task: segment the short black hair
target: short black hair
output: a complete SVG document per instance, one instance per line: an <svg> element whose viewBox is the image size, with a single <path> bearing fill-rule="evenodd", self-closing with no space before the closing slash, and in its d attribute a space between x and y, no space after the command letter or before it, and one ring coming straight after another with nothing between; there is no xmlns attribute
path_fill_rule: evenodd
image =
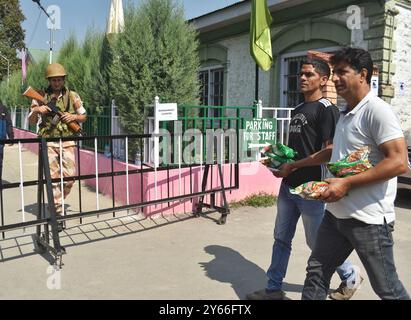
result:
<svg viewBox="0 0 411 320"><path fill-rule="evenodd" d="M326 77L330 78L331 71L329 66L327 62L321 59L313 58L311 59L307 59L302 62L301 66L304 65L312 65L317 73L321 75L319 76L328 76Z"/></svg>
<svg viewBox="0 0 411 320"><path fill-rule="evenodd" d="M369 52L363 49L359 48L346 47L339 50L336 54L331 57L331 64L334 66L340 63L347 63L351 68L355 70L359 73L362 69L366 69L368 71L367 78L367 83L370 84L373 73L373 61Z"/></svg>

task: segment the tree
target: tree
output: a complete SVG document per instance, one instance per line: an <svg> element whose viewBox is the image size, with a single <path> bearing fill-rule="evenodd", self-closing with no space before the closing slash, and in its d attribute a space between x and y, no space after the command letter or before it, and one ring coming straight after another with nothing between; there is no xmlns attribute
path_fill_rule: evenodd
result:
<svg viewBox="0 0 411 320"><path fill-rule="evenodd" d="M182 5L171 0L144 0L140 7L128 6L125 12L125 29L123 33L119 34L113 45L113 59L110 70L110 82L111 92L117 104L121 121L127 133L143 133L144 107L152 103L156 95L164 101L184 104L197 103L199 88L197 71L199 67L198 48L198 43L194 29L185 20Z"/></svg>
<svg viewBox="0 0 411 320"><path fill-rule="evenodd" d="M67 88L77 91L85 104L86 108L97 107L103 105L107 105L107 99L108 91L105 85L101 71L100 61L102 52L104 35L98 32L93 29L89 29L86 34L84 41L80 46L77 42L75 36L71 35L64 43L59 53L58 60L65 68L67 73Z"/></svg>
<svg viewBox="0 0 411 320"><path fill-rule="evenodd" d="M16 55L16 50L21 50L24 46L25 32L20 24L26 19L25 18L21 10L20 5L18 0L0 0L0 53L10 61L10 74L11 72L20 68L20 61ZM8 65L6 59L0 58L0 80L7 76L7 67Z"/></svg>

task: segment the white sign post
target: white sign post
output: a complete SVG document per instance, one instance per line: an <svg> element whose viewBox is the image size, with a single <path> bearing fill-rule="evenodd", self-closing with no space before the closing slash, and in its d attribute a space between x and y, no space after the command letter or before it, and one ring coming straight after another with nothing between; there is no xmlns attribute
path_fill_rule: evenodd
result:
<svg viewBox="0 0 411 320"><path fill-rule="evenodd" d="M178 119L177 107L177 103L167 103L161 104L158 96L156 96L154 103L154 134L159 135L159 126L160 128L159 121L177 121ZM154 137L154 167L158 169L159 163L159 136Z"/></svg>
<svg viewBox="0 0 411 320"><path fill-rule="evenodd" d="M155 119L158 121L176 121L178 120L177 111L177 104L175 103L164 103L166 104L157 103L157 99L156 101L155 114ZM158 98L157 96L156 99Z"/></svg>

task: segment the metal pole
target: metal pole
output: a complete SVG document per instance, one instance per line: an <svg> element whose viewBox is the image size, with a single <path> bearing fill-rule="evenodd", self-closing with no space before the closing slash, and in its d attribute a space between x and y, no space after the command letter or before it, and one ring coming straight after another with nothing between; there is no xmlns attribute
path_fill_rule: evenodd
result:
<svg viewBox="0 0 411 320"><path fill-rule="evenodd" d="M49 56L49 64L52 64L53 60L52 61L53 57L53 32L52 34L53 29L50 29L50 34L49 49L50 47Z"/></svg>
<svg viewBox="0 0 411 320"><path fill-rule="evenodd" d="M255 84L255 100L258 101L259 99L258 94L259 96L259 68L258 64L256 64L256 68L255 71L256 69Z"/></svg>
<svg viewBox="0 0 411 320"><path fill-rule="evenodd" d="M7 79L7 86L9 86L10 74L10 62L7 58L8 65L8 69L7 74L8 74Z"/></svg>
<svg viewBox="0 0 411 320"><path fill-rule="evenodd" d="M50 65L52 63L53 49L53 36L52 32L53 30L54 29L50 28L50 38L49 47L50 45L49 61ZM33 0L33 2L37 3L37 4L41 10L45 13L47 17L51 20L51 18L50 16L41 4L40 1L41 0Z"/></svg>

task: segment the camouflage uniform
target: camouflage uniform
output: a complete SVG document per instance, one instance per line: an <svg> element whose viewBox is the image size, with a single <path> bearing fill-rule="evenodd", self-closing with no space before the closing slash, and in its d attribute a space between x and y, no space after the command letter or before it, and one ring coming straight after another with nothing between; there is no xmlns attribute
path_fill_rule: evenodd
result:
<svg viewBox="0 0 411 320"><path fill-rule="evenodd" d="M60 142L48 142L48 156L51 175L52 179L60 178L60 172L62 171L63 177L71 177L76 175L76 170L75 155L76 145L74 141L63 141L60 146ZM39 127L38 136L46 138L68 137L77 135L64 123L59 120L56 124L52 124L53 114L50 113L39 117ZM79 96L76 92L63 89L62 94L56 99L56 105L62 112L66 112L74 114L85 114L86 110L84 109L83 104ZM61 215L63 211L62 205L63 199L61 183L53 183L53 193L57 214ZM63 184L64 199L68 196L75 181L65 181ZM49 101L53 98L50 94L45 94L45 98ZM38 106L37 101L33 100L32 107ZM62 156L62 170L60 167L60 152Z"/></svg>

